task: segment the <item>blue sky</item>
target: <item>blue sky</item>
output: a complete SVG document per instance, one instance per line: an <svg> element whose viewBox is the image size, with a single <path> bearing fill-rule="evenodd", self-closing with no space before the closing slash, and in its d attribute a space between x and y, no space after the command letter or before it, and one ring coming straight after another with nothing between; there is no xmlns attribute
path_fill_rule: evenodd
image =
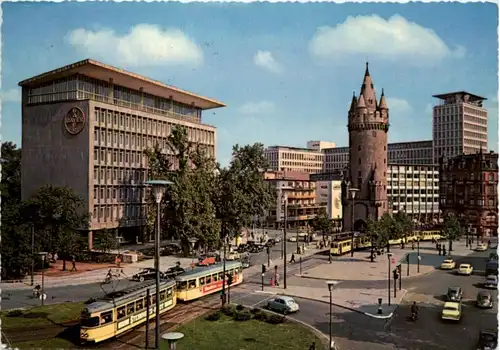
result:
<svg viewBox="0 0 500 350"><path fill-rule="evenodd" d="M490 112L489 148L498 150L498 73L497 34L498 12L495 4L468 3L354 4L315 3L305 4L277 3L223 4L65 2L61 3L3 3L2 116L2 136L19 144L21 139L21 112L18 82L26 78L89 57L225 102L228 107L205 112L204 121L218 128L217 155L222 164L228 162L233 144L263 143L302 146L309 140L335 141L339 146L347 145L347 112L353 91L359 92L366 60L370 61L370 70L378 95L384 87L390 111L390 142L431 139L433 94L464 90L489 98L486 104Z"/></svg>

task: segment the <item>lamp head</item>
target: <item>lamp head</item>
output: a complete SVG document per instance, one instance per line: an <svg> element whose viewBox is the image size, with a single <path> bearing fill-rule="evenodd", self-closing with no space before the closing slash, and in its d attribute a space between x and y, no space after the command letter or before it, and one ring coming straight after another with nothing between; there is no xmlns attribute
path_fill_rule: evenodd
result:
<svg viewBox="0 0 500 350"><path fill-rule="evenodd" d="M147 185L151 185L153 188L155 200L157 204L160 203L166 190L166 186L174 184L173 183L173 182L165 180L150 180L145 182Z"/></svg>
<svg viewBox="0 0 500 350"><path fill-rule="evenodd" d="M349 191L351 195L352 200L353 199L355 198L356 194L359 190L360 189L354 188L349 188Z"/></svg>
<svg viewBox="0 0 500 350"><path fill-rule="evenodd" d="M38 254L41 256L42 260L45 260L45 258L48 253L46 252L39 252Z"/></svg>
<svg viewBox="0 0 500 350"><path fill-rule="evenodd" d="M335 285L336 285L340 282L336 281L330 280L328 281L326 281L326 283L328 286L328 288L330 292L334 289Z"/></svg>

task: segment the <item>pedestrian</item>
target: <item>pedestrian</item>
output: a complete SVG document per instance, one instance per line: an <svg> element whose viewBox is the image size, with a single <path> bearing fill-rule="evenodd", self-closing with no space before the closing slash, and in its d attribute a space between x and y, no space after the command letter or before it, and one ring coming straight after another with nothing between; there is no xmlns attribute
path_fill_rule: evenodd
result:
<svg viewBox="0 0 500 350"><path fill-rule="evenodd" d="M54 262L57 262L58 258L58 255L56 251L53 256Z"/></svg>
<svg viewBox="0 0 500 350"><path fill-rule="evenodd" d="M446 256L446 249L443 243L443 256Z"/></svg>
<svg viewBox="0 0 500 350"><path fill-rule="evenodd" d="M121 256L119 255L116 256L116 261L115 261L118 268L120 267L121 261Z"/></svg>
<svg viewBox="0 0 500 350"><path fill-rule="evenodd" d="M293 252L291 256L290 263L294 262L293 263L297 262L295 260L295 256Z"/></svg>
<svg viewBox="0 0 500 350"><path fill-rule="evenodd" d="M412 247L411 245L413 251L414 249L415 251L415 244L412 240Z"/></svg>
<svg viewBox="0 0 500 350"><path fill-rule="evenodd" d="M275 286L279 286L280 277L279 273L276 273L275 278Z"/></svg>
<svg viewBox="0 0 500 350"><path fill-rule="evenodd" d="M77 271L76 264L76 260L74 254L72 257L72 269L71 267L70 272Z"/></svg>
<svg viewBox="0 0 500 350"><path fill-rule="evenodd" d="M438 247L438 255L441 255L441 245L438 245L437 249Z"/></svg>

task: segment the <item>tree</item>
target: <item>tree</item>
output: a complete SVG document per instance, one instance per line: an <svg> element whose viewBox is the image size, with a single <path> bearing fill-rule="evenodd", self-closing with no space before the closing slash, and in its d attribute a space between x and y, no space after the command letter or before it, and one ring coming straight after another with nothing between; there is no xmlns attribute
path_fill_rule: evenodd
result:
<svg viewBox="0 0 500 350"><path fill-rule="evenodd" d="M323 236L323 241L326 241L326 234L331 231L333 224L331 220L329 218L326 212L326 210L321 210L312 221L311 224L314 230L317 231L321 232Z"/></svg>
<svg viewBox="0 0 500 350"><path fill-rule="evenodd" d="M387 252L391 251L390 250L390 246L389 241L392 239L399 238L395 235L397 235L395 224L393 219L389 213L385 213L379 218L378 223L379 227L378 228L378 234L377 243L379 247L387 247Z"/></svg>
<svg viewBox="0 0 500 350"><path fill-rule="evenodd" d="M381 246L379 243L380 243L380 239L383 235L382 231L382 227L379 222L372 217L367 218L367 232L369 236L371 243L371 254L370 258L373 263L375 254L374 250L376 246L378 250Z"/></svg>
<svg viewBox="0 0 500 350"><path fill-rule="evenodd" d="M67 259L79 250L83 248L83 242L78 231L88 229L90 216L84 209L84 201L69 188L65 187L56 187L50 185L39 188L32 197L22 203L21 210L21 214L33 228L35 233L35 243L38 247L38 251L57 252L63 260L63 271Z"/></svg>
<svg viewBox="0 0 500 350"><path fill-rule="evenodd" d="M452 242L460 238L464 234L464 230L460 223L455 215L451 213L445 218L443 227L442 232L443 237L449 241L449 252L453 251L452 250Z"/></svg>
<svg viewBox="0 0 500 350"><path fill-rule="evenodd" d="M94 249L99 250L105 253L109 253L112 250L117 248L118 244L117 239L113 231L107 230L109 229L104 229L95 236L94 245Z"/></svg>
<svg viewBox="0 0 500 350"><path fill-rule="evenodd" d="M1 199L1 204L2 210L7 206L20 203L21 199L21 151L13 142L4 142L1 146L1 174L2 176L0 185Z"/></svg>
<svg viewBox="0 0 500 350"><path fill-rule="evenodd" d="M393 218L397 235L400 238L405 238L404 242L407 243L407 238L408 234L412 234L414 229L414 225L413 222L409 216L403 211L399 211L399 212L395 214Z"/></svg>

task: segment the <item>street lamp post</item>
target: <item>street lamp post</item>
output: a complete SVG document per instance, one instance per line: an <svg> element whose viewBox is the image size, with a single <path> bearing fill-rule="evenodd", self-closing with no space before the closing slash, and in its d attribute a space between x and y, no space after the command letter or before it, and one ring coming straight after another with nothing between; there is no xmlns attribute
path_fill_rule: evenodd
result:
<svg viewBox="0 0 500 350"><path fill-rule="evenodd" d="M420 262L421 256L420 258L419 244L420 238L417 238L417 273L419 273L420 269Z"/></svg>
<svg viewBox="0 0 500 350"><path fill-rule="evenodd" d="M387 253L388 261L388 306L392 305L391 304L391 277L390 279L391 273L391 261L392 253Z"/></svg>
<svg viewBox="0 0 500 350"><path fill-rule="evenodd" d="M360 191L358 190L360 189L353 188L349 188L349 193L350 191L352 201L351 216L351 257L355 256L354 255L354 218L355 200L356 192Z"/></svg>
<svg viewBox="0 0 500 350"><path fill-rule="evenodd" d="M35 246L35 236L34 223L31 227L31 233L32 239L31 243L32 253L32 257L31 276L31 286L35 285L34 284L34 279L35 261L35 252L34 254Z"/></svg>
<svg viewBox="0 0 500 350"><path fill-rule="evenodd" d="M282 186L277 188L278 192L280 207L282 202L284 202L284 217L283 240L283 260L284 264L283 265L284 269L283 278L283 286L285 290L287 287L287 281L286 277L287 269L287 236L287 217L288 199L285 191L293 189L294 188L286 186Z"/></svg>
<svg viewBox="0 0 500 350"><path fill-rule="evenodd" d="M40 298L41 300L41 306L44 306L45 293L44 286L44 268L45 258L48 253L46 252L41 252L37 253L41 256L42 262L42 282Z"/></svg>
<svg viewBox="0 0 500 350"><path fill-rule="evenodd" d="M468 247L469 243L469 237L471 234L472 228L472 224L469 223L468 226L468 230L466 232L466 247Z"/></svg>
<svg viewBox="0 0 500 350"><path fill-rule="evenodd" d="M154 193L155 200L157 204L157 214L156 219L157 223L156 227L155 248L155 254L154 265L156 276L156 302L155 325L155 343L156 349L160 349L160 242L161 234L160 236L161 226L161 202L167 186L173 184L173 182L164 180L150 180L145 183L152 186Z"/></svg>
<svg viewBox="0 0 500 350"><path fill-rule="evenodd" d="M330 281L332 280L325 282L328 286L329 294L329 326L329 349L333 349L332 328L332 293L335 286L338 282L336 281Z"/></svg>

